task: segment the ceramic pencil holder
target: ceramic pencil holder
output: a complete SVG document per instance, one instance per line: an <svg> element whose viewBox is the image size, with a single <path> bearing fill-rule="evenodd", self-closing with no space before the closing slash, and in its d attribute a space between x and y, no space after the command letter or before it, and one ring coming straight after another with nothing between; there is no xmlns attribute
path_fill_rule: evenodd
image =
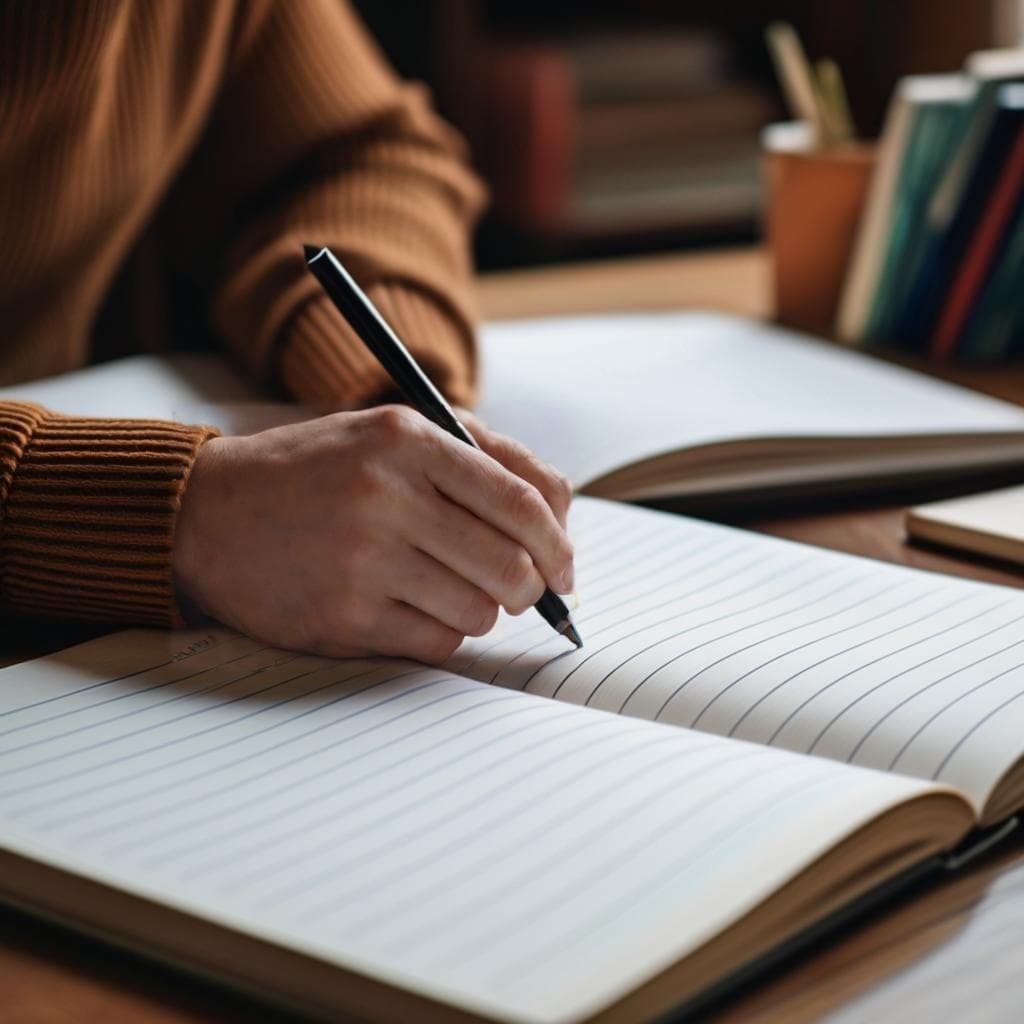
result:
<svg viewBox="0 0 1024 1024"><path fill-rule="evenodd" d="M831 337L842 286L875 159L875 146L853 142L829 148L813 148L810 127L802 121L769 125L762 134L765 186L765 231L772 257L776 318L781 324L820 335Z"/></svg>

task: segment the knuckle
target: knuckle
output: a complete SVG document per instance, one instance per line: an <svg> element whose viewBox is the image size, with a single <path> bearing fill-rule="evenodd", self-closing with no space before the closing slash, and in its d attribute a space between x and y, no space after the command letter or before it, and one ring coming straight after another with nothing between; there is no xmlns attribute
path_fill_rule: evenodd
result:
<svg viewBox="0 0 1024 1024"><path fill-rule="evenodd" d="M372 412L377 443L399 445L404 443L418 432L420 416L408 407L400 405L387 405L380 407Z"/></svg>
<svg viewBox="0 0 1024 1024"><path fill-rule="evenodd" d="M509 481L506 499L509 508L514 518L519 521L528 521L536 519L541 513L541 507L545 504L539 493L535 488L521 480Z"/></svg>

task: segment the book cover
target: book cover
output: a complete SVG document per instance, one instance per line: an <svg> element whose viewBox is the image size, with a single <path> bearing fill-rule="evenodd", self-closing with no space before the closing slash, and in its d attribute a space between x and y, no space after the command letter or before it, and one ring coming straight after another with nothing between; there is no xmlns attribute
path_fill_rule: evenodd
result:
<svg viewBox="0 0 1024 1024"><path fill-rule="evenodd" d="M920 173L918 168L923 156L931 156L936 150L935 140L926 138L936 111L945 111L965 102L974 90L973 82L963 74L913 76L902 79L894 92L879 145L878 159L859 228L839 307L836 330L840 339L849 343L861 342L867 332L873 300L880 289L887 266L887 248L891 250L899 212L906 218L905 210Z"/></svg>
<svg viewBox="0 0 1024 1024"><path fill-rule="evenodd" d="M965 327L961 347L967 358L980 362L996 361L1024 348L1024 304L1022 300L1021 283L1024 278L1024 199L1019 203L994 272L985 285Z"/></svg>
<svg viewBox="0 0 1024 1024"><path fill-rule="evenodd" d="M924 231L928 203L943 172L953 136L964 106L971 101L977 84L964 77L966 89L962 97L946 102L921 105L915 111L914 122L907 148L907 161L901 174L893 209L891 224L877 283L864 328L863 342L872 347L886 344L893 337L893 322L905 298L909 271Z"/></svg>
<svg viewBox="0 0 1024 1024"><path fill-rule="evenodd" d="M995 174L995 168L1008 147L1006 115L999 110L1000 87L1024 76L1024 50L1010 49L973 54L967 61L967 71L980 83L974 99L962 108L953 125L950 148L942 160L942 174L929 200L920 235L903 270L907 283L902 302L893 310L888 339L904 349L922 351L934 326L939 299L949 283L950 269L957 261Z"/></svg>

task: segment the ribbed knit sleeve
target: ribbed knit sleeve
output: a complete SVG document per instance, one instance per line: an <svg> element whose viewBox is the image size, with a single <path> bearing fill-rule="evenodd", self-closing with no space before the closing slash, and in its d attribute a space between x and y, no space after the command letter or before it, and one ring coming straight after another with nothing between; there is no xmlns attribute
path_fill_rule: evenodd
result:
<svg viewBox="0 0 1024 1024"><path fill-rule="evenodd" d="M302 245L331 245L445 391L460 403L471 400L474 373L470 235L483 192L465 162L461 139L431 112L424 89L397 81L348 7L339 0L246 3L223 89L205 137L186 172L176 223L182 226L182 248L208 292L211 321L217 331L253 371L278 376L293 396L358 406L388 390L388 381L324 298L303 264Z"/></svg>
<svg viewBox="0 0 1024 1024"><path fill-rule="evenodd" d="M202 443L214 432L207 429L156 421L82 419L55 415L34 404L0 401L0 600L5 608L24 613L125 624L180 625L172 572L172 549L176 515L191 466Z"/></svg>

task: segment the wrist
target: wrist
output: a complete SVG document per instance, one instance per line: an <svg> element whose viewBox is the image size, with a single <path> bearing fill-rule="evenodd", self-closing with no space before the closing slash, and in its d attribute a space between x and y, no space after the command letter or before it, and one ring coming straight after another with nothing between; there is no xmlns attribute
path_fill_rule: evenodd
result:
<svg viewBox="0 0 1024 1024"><path fill-rule="evenodd" d="M176 595L183 617L190 622L200 618L204 612L201 583L203 575L202 568L210 556L209 545L209 511L213 486L220 471L222 449L228 442L226 438L214 437L207 440L199 449L190 471L181 497L175 525L172 556L172 570Z"/></svg>

